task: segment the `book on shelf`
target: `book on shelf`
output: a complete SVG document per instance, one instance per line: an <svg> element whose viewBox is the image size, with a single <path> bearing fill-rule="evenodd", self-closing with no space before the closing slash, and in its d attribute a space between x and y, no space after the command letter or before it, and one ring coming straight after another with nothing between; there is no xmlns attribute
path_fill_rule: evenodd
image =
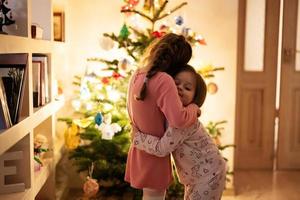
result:
<svg viewBox="0 0 300 200"><path fill-rule="evenodd" d="M23 104L24 90L25 86L25 82L27 75L27 66L28 54L0 54L0 70L1 82L3 86L3 90L5 95L10 117L11 119L11 123L14 124L18 123L22 108Z"/></svg>
<svg viewBox="0 0 300 200"><path fill-rule="evenodd" d="M1 79L0 80L0 129L4 129L8 128L12 126L12 123L10 115L9 110L7 103L5 91L3 83Z"/></svg>
<svg viewBox="0 0 300 200"><path fill-rule="evenodd" d="M39 107L41 105L40 100L39 94L41 93L41 86L40 88L41 82L41 77L40 79L41 73L41 62L39 61L33 61L32 64L32 69L33 91L33 106L35 107Z"/></svg>
<svg viewBox="0 0 300 200"><path fill-rule="evenodd" d="M33 65L37 66L39 74L40 75L35 75L39 77L39 81L37 81L38 85L38 89L37 89L39 101L39 105L42 106L49 102L50 101L49 94L49 89L48 64L48 58L46 55L40 54L34 54L32 58L32 62L36 64ZM35 73L37 73L36 71Z"/></svg>

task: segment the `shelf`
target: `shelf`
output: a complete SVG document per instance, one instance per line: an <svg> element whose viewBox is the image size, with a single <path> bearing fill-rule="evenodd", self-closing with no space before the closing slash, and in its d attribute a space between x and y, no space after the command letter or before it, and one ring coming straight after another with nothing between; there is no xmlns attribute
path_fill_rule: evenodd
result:
<svg viewBox="0 0 300 200"><path fill-rule="evenodd" d="M34 115L30 117L31 121L31 126L35 127L51 115L52 115L57 112L57 111L63 107L64 103L64 101L62 100L55 100L51 102L40 108L36 108L36 111L32 114Z"/></svg>
<svg viewBox="0 0 300 200"><path fill-rule="evenodd" d="M66 43L60 42L54 42L46 40L41 40L22 37L9 35L0 35L0 45L1 43L0 49L1 53L37 53L37 52L41 53L45 53L45 54L53 51L53 49L56 49L60 47L64 47Z"/></svg>
<svg viewBox="0 0 300 200"><path fill-rule="evenodd" d="M53 171L53 159L43 159L44 166L38 171L34 173L34 196L36 196L39 192L45 183L49 176Z"/></svg>
<svg viewBox="0 0 300 200"><path fill-rule="evenodd" d="M6 130L1 130L0 135L0 155L7 151L7 150L19 141L29 133L31 129L30 119L28 118L27 118L22 121Z"/></svg>
<svg viewBox="0 0 300 200"><path fill-rule="evenodd" d="M62 100L53 100L55 101L51 102L46 105L42 107L31 116L26 118L22 121L8 129L1 132L0 133L0 155L7 151L7 150L19 141L25 136L32 130L32 127L35 127L51 115L58 111L64 105L64 101Z"/></svg>
<svg viewBox="0 0 300 200"><path fill-rule="evenodd" d="M0 194L0 199L7 200L32 200L31 195L32 189L27 189L23 192L21 192L6 194Z"/></svg>
<svg viewBox="0 0 300 200"><path fill-rule="evenodd" d="M14 120L13 126L6 129L0 130L0 156L6 152L15 151L23 151L23 158L15 161L9 161L8 165L16 165L18 171L13 175L5 178L7 183L24 182L26 189L24 192L20 192L7 194L0 194L0 200L9 200L55 199L55 186L56 166L63 156L64 150L64 142L63 137L56 137L56 114L64 105L64 99L55 99L57 92L54 85L59 68L64 67L68 64L66 55L67 49L67 43L54 41L54 12L58 12L65 13L65 9L68 4L66 0L27 0L23 1L8 1L8 6L12 11L13 17L16 23L9 26L4 26L5 30L8 34L0 34L0 51L4 58L8 58L14 63L8 63L1 61L3 68L8 68L7 65L22 65L26 66L26 73L25 85L22 103L22 108L19 114L20 118L18 123ZM34 62L37 57L41 57L40 55L47 57L47 66L41 69L47 69L47 74L40 73L40 78L47 77L44 85L40 85L43 92L45 90L45 97L47 103L41 102L42 106L33 109L35 87L33 88L35 79L33 75ZM47 147L52 150L44 154L44 165L39 172L34 172L34 143L38 134L47 137ZM26 54L26 63L17 64L16 59L10 58L16 55L5 55L7 54ZM42 29L44 33L35 35L39 38L32 38L31 29L32 24ZM19 15L14 15L14 13L19 13ZM48 86L46 90L43 86Z"/></svg>

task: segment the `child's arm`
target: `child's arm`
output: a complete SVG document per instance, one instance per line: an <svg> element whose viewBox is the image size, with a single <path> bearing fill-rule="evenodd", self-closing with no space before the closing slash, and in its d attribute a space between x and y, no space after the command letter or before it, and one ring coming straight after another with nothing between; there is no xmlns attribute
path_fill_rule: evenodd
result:
<svg viewBox="0 0 300 200"><path fill-rule="evenodd" d="M167 155L173 151L178 147L178 145L182 144L184 140L195 132L199 128L200 124L198 121L197 123L195 123L191 126L187 128L182 129L172 128L174 127L169 127L164 134L165 135L161 138L143 133L137 130L134 130L134 134L133 143L135 147L148 153L159 157L163 157Z"/></svg>

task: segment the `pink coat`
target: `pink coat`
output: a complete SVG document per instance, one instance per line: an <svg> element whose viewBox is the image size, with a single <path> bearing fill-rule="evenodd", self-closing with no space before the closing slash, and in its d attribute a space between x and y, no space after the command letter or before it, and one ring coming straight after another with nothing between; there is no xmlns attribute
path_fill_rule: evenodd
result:
<svg viewBox="0 0 300 200"><path fill-rule="evenodd" d="M147 95L143 102L135 100L135 96L138 95L143 83L146 73L144 72L136 72L131 79L128 91L127 105L129 114L132 121L138 129L142 132L148 133L154 136L160 137L164 136L166 119L170 127L182 128L187 127L194 123L197 119L197 112L199 108L194 103L184 108L178 95L176 86L171 76L163 72L158 73L147 82ZM160 157L156 157L138 149L131 145L128 154L125 176L125 180L130 183L132 187L140 189L147 188L162 190L166 189L170 184L172 180L172 174L170 156Z"/></svg>

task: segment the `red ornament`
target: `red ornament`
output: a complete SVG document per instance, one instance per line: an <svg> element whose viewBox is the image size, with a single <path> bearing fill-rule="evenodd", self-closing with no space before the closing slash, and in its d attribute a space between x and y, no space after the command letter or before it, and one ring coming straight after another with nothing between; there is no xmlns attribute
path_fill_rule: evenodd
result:
<svg viewBox="0 0 300 200"><path fill-rule="evenodd" d="M139 2L139 0L128 0L127 2L133 6L136 6Z"/></svg>
<svg viewBox="0 0 300 200"><path fill-rule="evenodd" d="M117 79L121 77L122 76L118 73L114 71L112 75L115 79Z"/></svg>
<svg viewBox="0 0 300 200"><path fill-rule="evenodd" d="M125 5L121 7L121 11L123 12L130 11L133 9L132 5L128 4L129 5Z"/></svg>
<svg viewBox="0 0 300 200"><path fill-rule="evenodd" d="M103 78L101 79L103 80L101 80L103 84L108 84L109 82L109 78L105 77Z"/></svg>
<svg viewBox="0 0 300 200"><path fill-rule="evenodd" d="M166 34L165 32L154 31L153 33L152 31L152 36L157 37L155 38L159 38Z"/></svg>
<svg viewBox="0 0 300 200"><path fill-rule="evenodd" d="M202 45L207 45L206 41L204 40L206 39L198 39L197 42Z"/></svg>

